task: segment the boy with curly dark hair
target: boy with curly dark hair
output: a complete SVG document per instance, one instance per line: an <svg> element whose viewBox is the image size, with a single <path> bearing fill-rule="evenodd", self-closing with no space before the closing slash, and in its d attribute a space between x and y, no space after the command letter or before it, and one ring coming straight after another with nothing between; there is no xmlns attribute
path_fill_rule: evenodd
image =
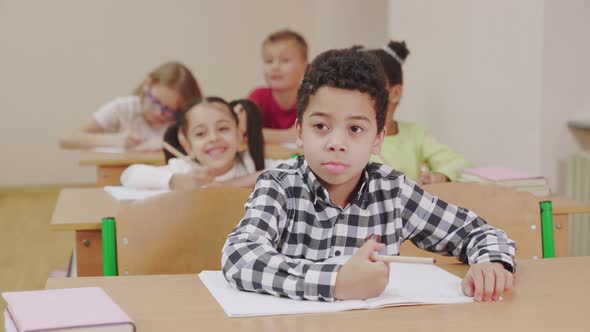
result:
<svg viewBox="0 0 590 332"><path fill-rule="evenodd" d="M349 49L328 51L319 55L307 69L298 93L297 143L305 155L274 170L262 172L247 203L245 216L227 239L222 252L223 274L230 284L241 290L259 292L299 299L330 301L337 299L363 299L378 296L389 282L389 265L375 259L373 253L398 256L401 243L407 239L425 250L456 256L461 261L472 265L463 282L463 293L478 300L496 300L512 287L515 245L503 232L489 225L471 211L451 205L425 192L411 180L387 166L369 162L370 155L379 151L383 139L387 102L386 82L378 61L368 54ZM338 264L328 258L351 255L346 263Z"/></svg>

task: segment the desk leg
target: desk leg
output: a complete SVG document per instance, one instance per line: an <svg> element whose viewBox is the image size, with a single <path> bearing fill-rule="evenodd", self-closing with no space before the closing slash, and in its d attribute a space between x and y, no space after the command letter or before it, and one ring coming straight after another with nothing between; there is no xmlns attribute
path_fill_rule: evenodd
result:
<svg viewBox="0 0 590 332"><path fill-rule="evenodd" d="M124 170L126 169L127 165L99 165L97 168L97 186L101 186L99 187L110 185L120 185L120 177Z"/></svg>
<svg viewBox="0 0 590 332"><path fill-rule="evenodd" d="M569 241L568 237L569 229L569 225L568 214L554 214L553 217L554 230L555 250L555 257L565 257L569 256Z"/></svg>
<svg viewBox="0 0 590 332"><path fill-rule="evenodd" d="M101 230L78 230L76 233L76 243L77 265L77 274L79 277L92 276L103 276L102 263L102 237Z"/></svg>

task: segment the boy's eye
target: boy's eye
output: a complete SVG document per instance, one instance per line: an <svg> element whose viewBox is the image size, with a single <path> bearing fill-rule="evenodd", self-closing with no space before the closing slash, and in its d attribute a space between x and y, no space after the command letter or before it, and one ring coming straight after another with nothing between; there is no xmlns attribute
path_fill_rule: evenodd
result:
<svg viewBox="0 0 590 332"><path fill-rule="evenodd" d="M359 126L354 125L352 126L351 126L350 130L354 133L359 133L363 131L363 130L364 129Z"/></svg>
<svg viewBox="0 0 590 332"><path fill-rule="evenodd" d="M318 124L314 124L313 127L319 130L325 130L329 128L324 124L322 123L316 123Z"/></svg>
<svg viewBox="0 0 590 332"><path fill-rule="evenodd" d="M194 136L197 137L204 137L206 133L204 132L195 132Z"/></svg>
<svg viewBox="0 0 590 332"><path fill-rule="evenodd" d="M282 58L281 57L280 62L285 63L290 62L291 59L289 58Z"/></svg>
<svg viewBox="0 0 590 332"><path fill-rule="evenodd" d="M221 132L225 132L229 130L231 128L227 127L220 127L218 130Z"/></svg>

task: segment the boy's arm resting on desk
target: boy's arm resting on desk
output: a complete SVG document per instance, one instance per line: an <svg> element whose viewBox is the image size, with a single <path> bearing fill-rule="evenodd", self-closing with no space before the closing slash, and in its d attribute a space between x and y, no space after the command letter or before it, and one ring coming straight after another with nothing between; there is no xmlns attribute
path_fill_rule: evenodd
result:
<svg viewBox="0 0 590 332"><path fill-rule="evenodd" d="M222 251L222 262L223 274L231 285L241 290L267 293L277 296L283 296L295 299L334 301L333 291L340 264L315 263L304 259L295 259L287 257L277 250L281 235L288 225L286 191L267 173L263 173L259 179L254 190L247 203L245 216L237 227L228 237Z"/></svg>
<svg viewBox="0 0 590 332"><path fill-rule="evenodd" d="M507 237L506 233L490 225L484 220L471 211L445 202L426 192L412 181L407 179L402 183L400 196L402 208L401 216L403 221L403 237L410 240L417 246L428 251L440 253L457 257L462 262L472 264L490 261L505 263L514 270L515 242Z"/></svg>

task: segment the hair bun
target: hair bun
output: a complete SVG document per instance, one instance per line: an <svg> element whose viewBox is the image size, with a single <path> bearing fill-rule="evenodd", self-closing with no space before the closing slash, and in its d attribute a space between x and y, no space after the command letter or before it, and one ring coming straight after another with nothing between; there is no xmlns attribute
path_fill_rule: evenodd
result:
<svg viewBox="0 0 590 332"><path fill-rule="evenodd" d="M409 54L410 53L406 45L405 41L397 42L399 41L389 41L385 47L388 48L397 54L397 55L401 60L405 60Z"/></svg>

